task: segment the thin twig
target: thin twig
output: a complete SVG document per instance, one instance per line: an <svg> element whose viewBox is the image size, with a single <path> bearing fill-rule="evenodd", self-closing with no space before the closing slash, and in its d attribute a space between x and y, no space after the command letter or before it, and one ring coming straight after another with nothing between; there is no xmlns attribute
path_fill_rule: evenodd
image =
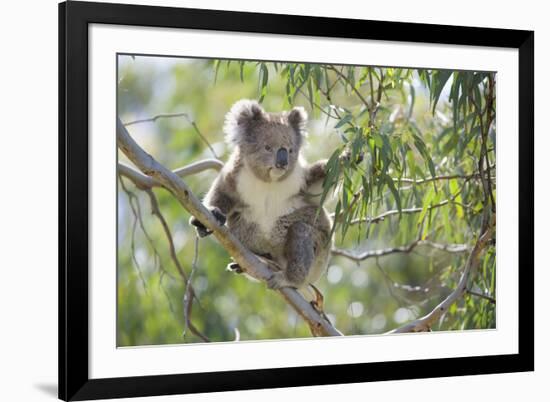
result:
<svg viewBox="0 0 550 402"><path fill-rule="evenodd" d="M207 146L215 158L218 159L218 156L210 143L207 139L202 133L198 127L195 121L191 119L187 113L181 112L183 113L164 113L156 115L150 118L136 120L125 123L124 124L125 127L136 124L148 122L156 122L156 120L163 118L172 118L181 117L185 118L188 123L191 124L194 129L199 136Z"/></svg>
<svg viewBox="0 0 550 402"><path fill-rule="evenodd" d="M156 120L163 118L167 118L184 117L188 118L188 117L187 113L161 113L150 118L140 119L124 123L124 126L129 127L127 126L148 122L156 122Z"/></svg>
<svg viewBox="0 0 550 402"><path fill-rule="evenodd" d="M378 223L382 221L391 216L402 214L413 214L418 213L423 211L423 207L415 207L411 208L403 209L401 211L397 210L390 210L373 217L358 218L351 221L349 225L353 225L365 222L370 223ZM469 209L473 208L469 205L461 203L447 199L440 202L427 207L427 211L428 210L439 208L449 204L453 204L463 206L461 207ZM335 214L332 214L333 219Z"/></svg>
<svg viewBox="0 0 550 402"><path fill-rule="evenodd" d="M333 119L338 119L341 117L340 116L336 109L335 109L331 107L332 105L326 107L330 110L334 110L336 114L336 116L332 115L331 113L326 111L325 108L318 104L314 101L312 100L311 102L313 106L319 110L320 112ZM307 96L304 91L300 88L297 88L297 91L303 96L307 98ZM319 91L324 94L322 90L319 87Z"/></svg>
<svg viewBox="0 0 550 402"><path fill-rule="evenodd" d="M465 292L470 295L488 300L490 303L495 304L496 304L496 299L493 297L486 294L480 293L469 289Z"/></svg>
<svg viewBox="0 0 550 402"><path fill-rule="evenodd" d="M479 262L479 257L481 253L491 241L495 232L495 216L493 215L492 221L488 226L487 230L480 236L468 257L460 279L457 286L454 291L450 294L428 314L412 322L387 333L395 333L418 332L429 331L434 323L443 316L454 303L468 291L468 282L471 273L477 266Z"/></svg>
<svg viewBox="0 0 550 402"><path fill-rule="evenodd" d="M126 187L122 179L119 177L122 189L127 194L128 200L134 219L132 226L130 245L131 251L131 256L132 260L144 289L147 294L148 290L147 285L143 275L141 267L138 261L136 256L135 241L135 236L140 214L134 202L139 206L139 204L137 200L137 196Z"/></svg>
<svg viewBox="0 0 550 402"><path fill-rule="evenodd" d="M378 223L382 221L387 217L395 215L407 214L411 214L418 213L423 211L423 207L415 207L411 208L398 210L390 210L383 213L377 216L373 217L356 218L350 221L348 225L353 225L362 223L366 221L369 225L373 223ZM459 190L448 199L442 201L436 204L431 205L427 207L427 211L437 208L450 204L459 205L466 209L471 209L472 207L454 200L461 194L462 190L471 178L466 178L462 184ZM340 220L342 215L336 216L334 212L330 215L336 223ZM360 196L360 191L354 195L354 197L359 194Z"/></svg>
<svg viewBox="0 0 550 402"><path fill-rule="evenodd" d="M421 184L427 183L435 181L447 180L458 179L470 179L480 177L479 171L475 173L467 174L468 175L460 174L441 175L422 179L400 178L393 178L393 181L400 183ZM494 168L495 165L491 165L490 169Z"/></svg>
<svg viewBox="0 0 550 402"><path fill-rule="evenodd" d="M424 246L433 248L442 251L450 253L462 253L468 251L469 247L465 244L447 244L437 243L427 240L416 240L408 245L368 251L357 253L353 251L337 248L332 248L331 252L334 255L341 256L356 261L361 261L375 257L377 258L397 253L410 253L417 247Z"/></svg>
<svg viewBox="0 0 550 402"><path fill-rule="evenodd" d="M235 336L235 337L233 341L235 342L239 342L240 340L240 332L238 328L239 327L235 327L233 328Z"/></svg>
<svg viewBox="0 0 550 402"><path fill-rule="evenodd" d="M427 281L420 285L412 285L400 283L392 278L381 265L378 256L376 259L376 266L383 276L389 291L396 300L401 304L401 300L411 304L415 303L422 305L426 303L435 296L429 296L437 286L435 284L437 281L439 272L435 274ZM419 295L425 298L421 301L413 300L406 296L396 295L393 291L394 289L411 294ZM441 284L439 288L444 288Z"/></svg>
<svg viewBox="0 0 550 402"><path fill-rule="evenodd" d="M186 332L187 328L194 334L199 337L205 342L210 342L209 338L200 332L194 325L191 320L193 303L193 299L196 295L193 287L192 286L192 280L197 267L199 252L199 239L197 235L195 238L194 251L194 255L192 265L192 269L188 279L187 285L183 300L184 310L184 319L185 325L182 337L185 337Z"/></svg>
<svg viewBox="0 0 550 402"><path fill-rule="evenodd" d="M125 185L122 179L122 175L119 174L119 179L121 183L121 186L129 198L133 199L135 201L137 212L137 216L139 223L139 225L153 252L155 257L155 261L158 266L160 270L161 279L160 283L162 283L162 279L164 275L167 275L170 279L175 280L176 278L169 272L165 268L160 254L156 247L154 242L148 231L145 227L142 216L140 204L137 195L128 189ZM129 201L130 205L131 203L130 199Z"/></svg>
<svg viewBox="0 0 550 402"><path fill-rule="evenodd" d="M481 104L478 104L471 92L467 95L474 106L479 122L481 143L481 149L478 164L478 169L482 182L483 189L485 196L485 202L491 201L493 211L495 208L495 202L492 193L492 188L490 176L490 171L489 171L487 180L484 176L484 163L487 162L487 170L489 170L489 163L487 147L487 141L488 131L490 127L491 111L490 103L492 103L492 89L491 80L489 80L489 92L486 96L487 120L484 121L484 112L481 107ZM488 210L484 210L482 222L482 230L484 230L487 224L489 216Z"/></svg>
<svg viewBox="0 0 550 402"><path fill-rule="evenodd" d="M189 285L188 281L188 277L183 268L178 258L172 235L170 229L166 220L160 210L157 198L153 191L150 189L144 191L149 195L152 209L152 214L157 217L160 222L162 226L169 245L169 250L170 256L181 278L182 278L186 285Z"/></svg>
<svg viewBox="0 0 550 402"><path fill-rule="evenodd" d="M375 264L378 269L382 275L386 284L387 289L390 294L397 302L400 306L404 306L404 302L407 303L412 303L407 297L394 293L394 288L400 288L400 286L397 282L393 280L389 274L385 271L381 265L378 257L375 258Z"/></svg>
<svg viewBox="0 0 550 402"><path fill-rule="evenodd" d="M368 102L363 96L360 92L350 81L344 74L334 67L332 66L331 65L329 69L333 71L340 77L350 86L352 90L358 97L368 110L370 115L371 111L371 106Z"/></svg>
<svg viewBox="0 0 550 402"><path fill-rule="evenodd" d="M487 112L486 121L486 131L482 137L484 144L484 151L485 163L487 167L487 185L490 191L489 192L490 199L493 211L496 212L496 208L495 201L492 191L493 186L491 181L490 166L489 156L488 155L489 151L487 147L487 141L490 128L493 117L492 116L492 108L494 85L494 78L490 75L488 79L488 83L489 87L488 92L486 99L486 108Z"/></svg>

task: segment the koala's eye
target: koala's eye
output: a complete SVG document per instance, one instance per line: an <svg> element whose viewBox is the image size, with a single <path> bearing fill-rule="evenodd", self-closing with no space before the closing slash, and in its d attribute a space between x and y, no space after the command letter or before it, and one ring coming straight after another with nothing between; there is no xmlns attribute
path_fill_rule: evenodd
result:
<svg viewBox="0 0 550 402"><path fill-rule="evenodd" d="M289 153L293 153L293 149L291 147L289 150Z"/></svg>
<svg viewBox="0 0 550 402"><path fill-rule="evenodd" d="M266 145L265 148L266 151L271 151L272 148L268 145Z"/></svg>

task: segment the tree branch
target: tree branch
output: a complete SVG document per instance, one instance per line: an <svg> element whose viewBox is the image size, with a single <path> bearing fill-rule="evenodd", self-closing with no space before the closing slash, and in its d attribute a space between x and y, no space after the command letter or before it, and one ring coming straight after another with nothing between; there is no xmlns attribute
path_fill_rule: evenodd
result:
<svg viewBox="0 0 550 402"><path fill-rule="evenodd" d="M119 162L117 167L118 173L128 178L134 182L136 186L142 190L149 189L155 187L164 187L160 182L151 177L145 175L139 171L123 163ZM205 159L174 170L173 173L182 178L191 175L196 174L211 169L218 171L222 169L224 165L221 161L214 159Z"/></svg>
<svg viewBox="0 0 550 402"><path fill-rule="evenodd" d="M467 260L460 280L455 290L450 294L428 314L408 324L388 332L388 334L414 332L421 332L430 330L433 323L443 316L454 303L468 291L468 282L470 274L477 266L479 262L479 255L492 238L495 232L495 220L493 216L493 220L487 229L478 239Z"/></svg>
<svg viewBox="0 0 550 402"><path fill-rule="evenodd" d="M169 170L154 159L151 155L147 153L134 141L121 121L117 118L117 145L128 158L146 175L154 179L171 192L174 196L189 213L193 215L211 231L220 243L246 273L254 278L265 282L272 276L272 272L266 263L253 253L242 245L238 239L230 232L226 226L220 226L216 219L202 204L186 184L176 173ZM308 324L314 336L339 336L343 334L339 331L293 288L283 288L278 291L285 299Z"/></svg>
<svg viewBox="0 0 550 402"><path fill-rule="evenodd" d="M370 258L377 257L381 257L396 253L411 253L416 247L425 246L451 253L462 253L468 251L468 246L465 244L445 244L437 243L427 240L417 240L408 245L396 247L392 247L383 249L367 251L360 253L344 249L334 248L331 251L333 255L341 256L358 262Z"/></svg>

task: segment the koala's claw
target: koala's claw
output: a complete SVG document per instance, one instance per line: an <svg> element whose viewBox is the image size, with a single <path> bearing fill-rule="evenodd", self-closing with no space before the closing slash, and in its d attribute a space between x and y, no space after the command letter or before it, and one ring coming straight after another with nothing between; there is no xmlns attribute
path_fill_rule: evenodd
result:
<svg viewBox="0 0 550 402"><path fill-rule="evenodd" d="M199 237L202 238L203 238L213 233L211 231L201 224L201 226L197 225L196 226L196 231Z"/></svg>
<svg viewBox="0 0 550 402"><path fill-rule="evenodd" d="M196 231L199 237L203 238L213 233L213 232L204 226L198 219L193 216L190 220L190 224L196 227ZM214 217L220 225L224 225L226 221L225 215L217 207L213 207L210 211Z"/></svg>
<svg viewBox="0 0 550 402"><path fill-rule="evenodd" d="M211 212L221 227L222 226L226 223L226 217L219 208L215 207L211 209Z"/></svg>
<svg viewBox="0 0 550 402"><path fill-rule="evenodd" d="M244 272L240 265L234 262L228 264L226 269L237 274L240 274Z"/></svg>
<svg viewBox="0 0 550 402"><path fill-rule="evenodd" d="M317 287L312 284L309 284L310 288L312 288L315 294L315 298L312 302L311 300L311 304L319 313L323 313L324 309L324 297Z"/></svg>

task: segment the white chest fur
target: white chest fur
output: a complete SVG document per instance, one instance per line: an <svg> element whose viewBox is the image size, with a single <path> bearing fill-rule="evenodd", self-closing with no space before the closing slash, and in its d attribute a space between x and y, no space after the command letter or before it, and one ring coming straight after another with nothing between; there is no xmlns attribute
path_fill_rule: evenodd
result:
<svg viewBox="0 0 550 402"><path fill-rule="evenodd" d="M245 166L239 173L236 180L238 193L244 203L249 205L243 213L243 217L250 222L256 223L261 230L267 235L271 232L275 223L280 217L290 213L304 205L302 198L295 196L299 194L304 182L304 168L301 163L298 163L293 171L288 177L281 181L266 182L257 178L250 169Z"/></svg>

